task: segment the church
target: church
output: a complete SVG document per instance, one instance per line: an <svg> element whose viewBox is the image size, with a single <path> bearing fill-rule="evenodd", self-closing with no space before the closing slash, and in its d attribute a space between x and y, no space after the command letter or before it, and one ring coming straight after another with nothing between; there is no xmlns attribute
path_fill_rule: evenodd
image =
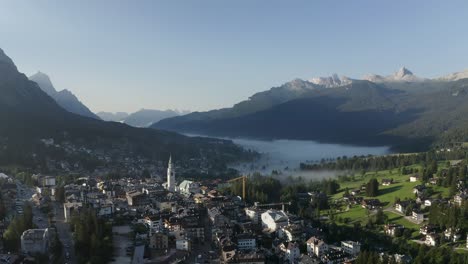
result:
<svg viewBox="0 0 468 264"><path fill-rule="evenodd" d="M167 175L167 182L164 184L163 185L168 191L173 192L177 191L177 189L175 177L175 169L172 162L172 156L170 156L168 164Z"/></svg>

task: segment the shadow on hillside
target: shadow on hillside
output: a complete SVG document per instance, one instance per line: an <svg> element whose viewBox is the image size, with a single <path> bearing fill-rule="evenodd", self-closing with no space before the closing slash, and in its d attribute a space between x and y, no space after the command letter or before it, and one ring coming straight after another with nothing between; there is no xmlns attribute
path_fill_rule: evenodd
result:
<svg viewBox="0 0 468 264"><path fill-rule="evenodd" d="M385 189L380 189L379 192L379 196L394 192L399 190L403 187L401 185L397 185L397 186L390 187Z"/></svg>

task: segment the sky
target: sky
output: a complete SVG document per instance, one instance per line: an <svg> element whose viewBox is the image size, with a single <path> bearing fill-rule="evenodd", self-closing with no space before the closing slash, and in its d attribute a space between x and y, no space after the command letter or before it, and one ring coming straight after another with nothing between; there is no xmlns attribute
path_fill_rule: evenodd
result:
<svg viewBox="0 0 468 264"><path fill-rule="evenodd" d="M234 1L172 0L164 1L82 0L78 1L0 0L0 47L13 59L19 70L29 76L38 71L48 74L57 89L69 89L93 111L124 111L131 112L141 109L178 109L202 111L230 106L256 93L297 78L306 79L335 73L357 78L369 73L390 74L405 66L421 77L436 77L468 68L468 1L406 1L381 1L369 0L337 1L333 0L313 1L238 0Z"/></svg>

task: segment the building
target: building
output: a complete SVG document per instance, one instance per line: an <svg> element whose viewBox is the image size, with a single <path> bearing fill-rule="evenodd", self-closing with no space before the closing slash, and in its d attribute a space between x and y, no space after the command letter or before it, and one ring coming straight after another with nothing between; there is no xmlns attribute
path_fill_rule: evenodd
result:
<svg viewBox="0 0 468 264"><path fill-rule="evenodd" d="M363 199L361 203L362 208L366 208L370 210L374 210L380 208L381 204L380 200L378 199Z"/></svg>
<svg viewBox="0 0 468 264"><path fill-rule="evenodd" d="M150 242L149 246L150 248L159 250L168 249L168 237L166 234L159 232L158 233L154 233L154 234L150 236Z"/></svg>
<svg viewBox="0 0 468 264"><path fill-rule="evenodd" d="M173 167L172 161L172 157L170 156L168 164L167 175L167 190L171 192L175 192L176 190L175 171Z"/></svg>
<svg viewBox="0 0 468 264"><path fill-rule="evenodd" d="M177 239L176 242L176 249L179 250L187 251L191 251L192 245L191 240L186 238L182 238L184 239Z"/></svg>
<svg viewBox="0 0 468 264"><path fill-rule="evenodd" d="M419 179L419 175L416 174L411 176L410 177L410 182L417 182L420 178Z"/></svg>
<svg viewBox="0 0 468 264"><path fill-rule="evenodd" d="M252 207L250 208L245 208L245 212L247 217L251 220L253 224L259 224L262 222L261 217L262 213L263 213L266 211L256 207Z"/></svg>
<svg viewBox="0 0 468 264"><path fill-rule="evenodd" d="M425 191L426 189L427 188L423 185L418 185L413 188L413 192L414 194L418 194L418 195Z"/></svg>
<svg viewBox="0 0 468 264"><path fill-rule="evenodd" d="M52 187L56 185L56 178L53 176L45 176L42 181L43 185L43 187Z"/></svg>
<svg viewBox="0 0 468 264"><path fill-rule="evenodd" d="M393 179L382 179L382 183L380 183L384 186L388 186L392 184L393 184Z"/></svg>
<svg viewBox="0 0 468 264"><path fill-rule="evenodd" d="M384 228L386 234L390 236L398 236L402 235L404 230L404 226L396 224L386 224Z"/></svg>
<svg viewBox="0 0 468 264"><path fill-rule="evenodd" d="M134 190L132 191L128 191L126 194L127 202L129 206L142 206L146 205L147 201L147 198L145 194L139 191Z"/></svg>
<svg viewBox="0 0 468 264"><path fill-rule="evenodd" d="M356 256L359 254L361 245L359 242L349 241L342 241L341 244L341 249L345 252L351 255Z"/></svg>
<svg viewBox="0 0 468 264"><path fill-rule="evenodd" d="M300 257L301 254L300 253L299 245L297 243L293 242L289 242L287 245L287 246L283 244L280 245L280 250L284 253L284 257L288 264L289 263L297 263L297 261Z"/></svg>
<svg viewBox="0 0 468 264"><path fill-rule="evenodd" d="M289 219L287 215L286 215L284 211L283 211L271 209L261 214L262 225L272 231L275 231L282 227L287 226L288 224Z"/></svg>
<svg viewBox="0 0 468 264"><path fill-rule="evenodd" d="M249 234L244 233L236 236L237 246L238 249L241 250L252 250L256 249L256 240L254 236Z"/></svg>
<svg viewBox="0 0 468 264"><path fill-rule="evenodd" d="M69 202L63 204L64 210L64 217L65 221L69 221L69 220L75 213L78 214L83 206L81 202Z"/></svg>
<svg viewBox="0 0 468 264"><path fill-rule="evenodd" d="M320 258L324 253L328 251L328 245L322 240L315 237L311 237L308 241L307 239L307 251L309 255L314 255Z"/></svg>
<svg viewBox="0 0 468 264"><path fill-rule="evenodd" d="M395 210L403 214L405 214L406 210L406 209L410 204L411 203L408 199L407 201L400 201L395 204Z"/></svg>
<svg viewBox="0 0 468 264"><path fill-rule="evenodd" d="M32 255L37 253L44 254L48 254L49 246L49 229L30 229L23 232L21 236L21 251L26 254Z"/></svg>
<svg viewBox="0 0 468 264"><path fill-rule="evenodd" d="M413 210L412 213L412 219L417 222L421 222L424 221L424 214L422 212L415 210Z"/></svg>
<svg viewBox="0 0 468 264"><path fill-rule="evenodd" d="M446 240L455 242L459 240L461 238L460 229L447 228L444 233L444 236Z"/></svg>
<svg viewBox="0 0 468 264"><path fill-rule="evenodd" d="M200 241L204 241L205 239L205 230L204 225L201 218L196 216L191 216L193 217L188 217L184 218L181 224L181 230L183 234L184 234L186 238L194 239L198 239Z"/></svg>
<svg viewBox="0 0 468 264"><path fill-rule="evenodd" d="M278 231L279 235L287 241L301 241L303 238L304 231L302 226L297 224L290 224L290 225L283 227L281 227Z"/></svg>
<svg viewBox="0 0 468 264"><path fill-rule="evenodd" d="M425 244L429 246L437 246L438 244L438 238L437 234L433 233L429 233L431 234L426 234Z"/></svg>
<svg viewBox="0 0 468 264"><path fill-rule="evenodd" d="M200 188L199 183L187 180L184 180L179 186L179 192L185 194L193 194L200 193Z"/></svg>

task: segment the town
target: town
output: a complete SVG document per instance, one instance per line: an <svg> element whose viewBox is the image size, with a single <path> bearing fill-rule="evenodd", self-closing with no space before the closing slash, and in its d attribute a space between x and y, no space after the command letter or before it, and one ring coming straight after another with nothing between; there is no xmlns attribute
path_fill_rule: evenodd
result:
<svg viewBox="0 0 468 264"><path fill-rule="evenodd" d="M90 177L68 178L39 174L27 177L22 173L15 175L0 174L2 213L3 220L0 226L2 237L1 263L83 263L95 257L95 263L330 263L364 263L361 259L391 260L395 263L413 263L415 260L411 253L388 248L382 238L370 239L373 235L390 239L402 239L431 248L448 245L461 261L466 260L468 246L466 210L468 192L465 186L467 172L465 160L453 160L439 165L428 177L421 174L419 165L407 166L400 170L369 171L358 180L327 180L327 190L295 191L292 199L277 201L268 200L251 202L252 185L270 178L266 176L242 176L238 178L194 181L178 178L178 165L170 156L166 175L113 178ZM305 205L304 210L296 209Z"/></svg>

